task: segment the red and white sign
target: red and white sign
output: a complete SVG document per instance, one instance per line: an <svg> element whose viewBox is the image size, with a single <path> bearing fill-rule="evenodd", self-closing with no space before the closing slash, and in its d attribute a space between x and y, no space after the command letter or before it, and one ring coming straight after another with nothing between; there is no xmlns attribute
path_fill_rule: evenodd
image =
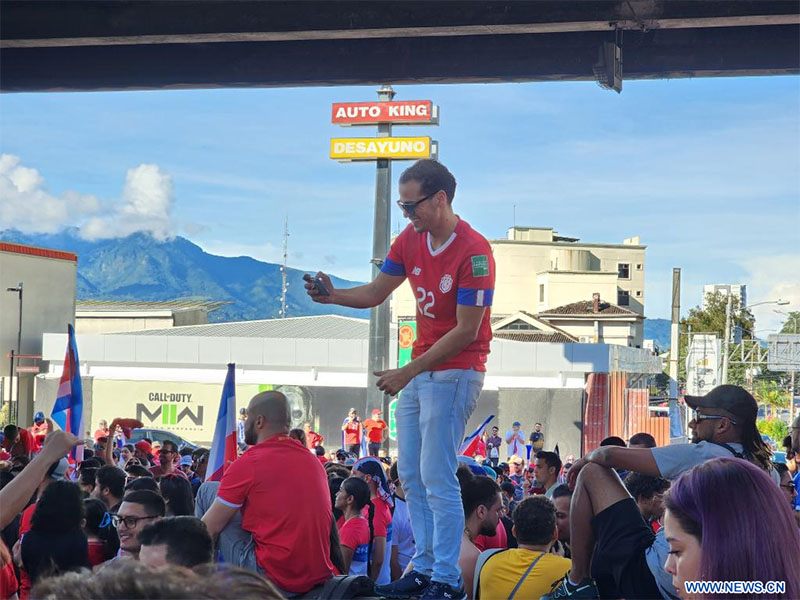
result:
<svg viewBox="0 0 800 600"><path fill-rule="evenodd" d="M332 123L342 125L372 125L380 123L415 124L438 124L438 108L429 99L420 101L375 102L334 103L332 107Z"/></svg>

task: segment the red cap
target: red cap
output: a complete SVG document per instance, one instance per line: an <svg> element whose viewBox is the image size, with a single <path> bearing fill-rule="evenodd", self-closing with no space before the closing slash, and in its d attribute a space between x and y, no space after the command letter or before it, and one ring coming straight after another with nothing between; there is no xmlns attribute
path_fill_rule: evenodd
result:
<svg viewBox="0 0 800 600"><path fill-rule="evenodd" d="M141 440L135 444L135 448L149 455L153 454L152 446L147 441Z"/></svg>
<svg viewBox="0 0 800 600"><path fill-rule="evenodd" d="M377 415L382 413L381 409L376 408L372 410L372 415L373 417Z"/></svg>

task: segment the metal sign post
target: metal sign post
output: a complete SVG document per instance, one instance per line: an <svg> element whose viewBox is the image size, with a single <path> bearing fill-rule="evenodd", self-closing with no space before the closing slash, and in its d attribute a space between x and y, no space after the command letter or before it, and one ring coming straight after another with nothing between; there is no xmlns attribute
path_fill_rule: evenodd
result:
<svg viewBox="0 0 800 600"><path fill-rule="evenodd" d="M430 100L394 102L395 93L390 85L384 85L378 91L379 102L334 103L332 109L332 122L341 126L364 125L378 125L377 138L332 138L330 148L330 158L344 162L355 161L376 161L376 182L372 258L372 278L377 277L390 246L391 186L391 160L411 160L423 158L437 158L437 143L428 137L391 137L392 125L438 125L438 108ZM368 371L366 401L366 416L370 416L373 409L381 409L385 419L390 418L390 399L376 387L377 377L372 373L389 369L390 310L388 300L371 309L369 330Z"/></svg>

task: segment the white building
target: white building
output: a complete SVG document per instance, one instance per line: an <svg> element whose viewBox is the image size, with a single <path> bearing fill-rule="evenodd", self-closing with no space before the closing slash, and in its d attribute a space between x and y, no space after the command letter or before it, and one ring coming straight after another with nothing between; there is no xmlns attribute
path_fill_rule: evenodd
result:
<svg viewBox="0 0 800 600"><path fill-rule="evenodd" d="M732 294L739 302L740 307L744 307L747 306L746 290L746 284L708 284L704 286L703 290L702 307L704 311L707 307L707 296L716 293L720 293L725 297Z"/></svg>
<svg viewBox="0 0 800 600"><path fill-rule="evenodd" d="M211 441L227 364L236 363L237 406L242 407L259 391L277 388L286 394L292 405L293 427L310 419L332 449L341 446L341 424L350 406L365 410L368 354L368 320L329 315L182 327L125 334L84 334L77 337L84 386L85 424L89 430L101 419L111 420L117 416L137 417L149 427L167 429L193 442ZM588 373L660 373L660 362L644 350L601 344L521 342L512 338L493 340L483 392L467 429L474 428L490 414L496 415L496 423L505 431L515 419L530 424L537 421L559 434L556 440L562 453L580 455L585 389ZM50 361L48 373L37 376L36 409L49 412L61 372L66 336L58 334L44 335L44 358ZM542 335L559 334L557 328L539 323ZM396 328L392 328L392 364L396 364ZM392 404L388 420L393 421Z"/></svg>

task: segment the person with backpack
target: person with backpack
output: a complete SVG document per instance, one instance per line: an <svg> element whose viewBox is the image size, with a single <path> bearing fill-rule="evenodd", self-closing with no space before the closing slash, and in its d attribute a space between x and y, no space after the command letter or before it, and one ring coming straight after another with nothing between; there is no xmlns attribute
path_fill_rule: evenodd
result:
<svg viewBox="0 0 800 600"><path fill-rule="evenodd" d="M539 598L550 590L552 583L565 575L570 567L570 560L549 552L560 536L556 524L556 508L551 500L541 495L527 497L519 503L513 513L513 532L517 540L518 548L488 550L480 554L476 565L474 581L475 599L516 598Z"/></svg>
<svg viewBox="0 0 800 600"><path fill-rule="evenodd" d="M342 554L347 574L352 575L369 575L375 535L374 524L375 506L370 500L370 489L366 482L356 477L350 477L344 481L335 497L335 508L342 512L342 516L337 523ZM366 518L362 513L366 506L368 513Z"/></svg>

